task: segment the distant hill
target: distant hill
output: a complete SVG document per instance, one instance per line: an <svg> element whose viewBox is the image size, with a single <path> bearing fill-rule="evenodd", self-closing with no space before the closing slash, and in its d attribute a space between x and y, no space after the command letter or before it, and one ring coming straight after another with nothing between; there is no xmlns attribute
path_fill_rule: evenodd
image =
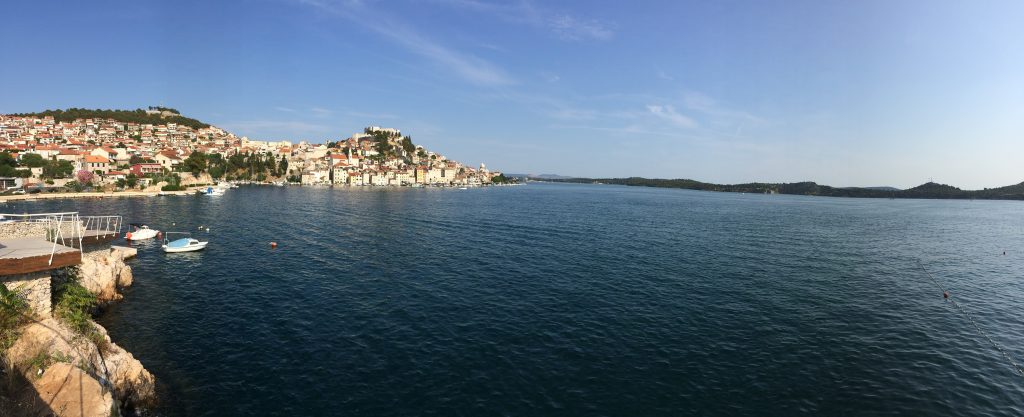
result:
<svg viewBox="0 0 1024 417"><path fill-rule="evenodd" d="M56 122L69 122L79 119L93 119L98 118L115 120L128 123L150 124L159 125L170 123L174 123L196 129L209 127L211 125L195 119L182 116L175 109L160 107L152 107L150 113L143 109L129 110L109 110L72 108L65 110L47 110L42 112L13 114L13 116L26 117L39 117L52 116Z"/></svg>
<svg viewBox="0 0 1024 417"><path fill-rule="evenodd" d="M530 178L543 179L547 180L554 179L570 179L575 177L568 176L564 176L555 174L526 174Z"/></svg>
<svg viewBox="0 0 1024 417"><path fill-rule="evenodd" d="M687 179L650 179L638 177L628 178L582 178L560 179L542 179L546 181L577 183L595 183L670 188L677 188L708 191L754 193L866 198L913 198L936 199L987 199L1024 200L1024 182L1014 185L996 188L969 191L948 185L930 182L905 190L901 190L890 187L853 187L837 188L812 182L778 183L713 184Z"/></svg>

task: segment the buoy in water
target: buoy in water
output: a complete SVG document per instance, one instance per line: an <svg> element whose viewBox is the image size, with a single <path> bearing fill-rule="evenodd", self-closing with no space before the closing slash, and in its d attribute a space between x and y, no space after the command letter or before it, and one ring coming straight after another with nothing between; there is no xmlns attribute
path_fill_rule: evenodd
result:
<svg viewBox="0 0 1024 417"><path fill-rule="evenodd" d="M944 291L943 295L944 299L948 299L949 298L949 294L948 291Z"/></svg>
<svg viewBox="0 0 1024 417"><path fill-rule="evenodd" d="M125 239L127 240L131 240L132 236L132 234L133 233L130 232L126 233Z"/></svg>
<svg viewBox="0 0 1024 417"><path fill-rule="evenodd" d="M270 242L270 244L271 248L275 248L277 247L277 243L275 242Z"/></svg>

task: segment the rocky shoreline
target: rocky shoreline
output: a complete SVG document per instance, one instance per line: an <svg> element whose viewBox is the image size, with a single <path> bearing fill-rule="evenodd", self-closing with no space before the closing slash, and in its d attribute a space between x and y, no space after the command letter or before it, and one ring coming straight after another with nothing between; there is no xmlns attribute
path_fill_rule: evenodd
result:
<svg viewBox="0 0 1024 417"><path fill-rule="evenodd" d="M36 292L24 295L31 307L32 319L18 330L19 336L3 354L6 387L12 387L3 404L14 409L0 412L0 416L30 416L45 415L68 416L98 416L139 415L156 401L155 379L134 356L112 341L104 328L90 319L86 321L87 332L73 328L50 312L51 300L41 300L39 292L44 290L49 295L51 287L55 288L72 279L92 294L101 305L123 299L120 289L131 285L133 281L131 268L124 260L134 255L134 249L112 247L83 252L81 265L61 273L27 276L20 280L8 280L4 284L13 291L25 290L26 284Z"/></svg>

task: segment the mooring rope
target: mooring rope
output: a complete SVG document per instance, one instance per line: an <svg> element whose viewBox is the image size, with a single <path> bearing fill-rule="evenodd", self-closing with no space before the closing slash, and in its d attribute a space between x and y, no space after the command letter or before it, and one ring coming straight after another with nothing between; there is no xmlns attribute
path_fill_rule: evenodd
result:
<svg viewBox="0 0 1024 417"><path fill-rule="evenodd" d="M1005 349L997 343L986 333L982 330L973 317L967 310L950 295L947 289L926 269L919 259L917 262L918 265L943 293L944 297L954 305L973 326L979 334L987 340L995 349L999 351L1012 367L1016 370L1019 375L1024 376L1024 369L1014 361Z"/></svg>

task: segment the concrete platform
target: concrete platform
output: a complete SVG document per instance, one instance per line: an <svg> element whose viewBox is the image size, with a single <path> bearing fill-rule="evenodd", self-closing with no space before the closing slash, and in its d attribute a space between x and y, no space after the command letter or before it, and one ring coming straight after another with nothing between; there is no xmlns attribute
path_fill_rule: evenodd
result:
<svg viewBox="0 0 1024 417"><path fill-rule="evenodd" d="M54 251L54 243L42 238L30 238L7 239L0 242L0 276L22 274L81 264L81 252L77 249L57 244ZM53 255L51 263L51 252Z"/></svg>

